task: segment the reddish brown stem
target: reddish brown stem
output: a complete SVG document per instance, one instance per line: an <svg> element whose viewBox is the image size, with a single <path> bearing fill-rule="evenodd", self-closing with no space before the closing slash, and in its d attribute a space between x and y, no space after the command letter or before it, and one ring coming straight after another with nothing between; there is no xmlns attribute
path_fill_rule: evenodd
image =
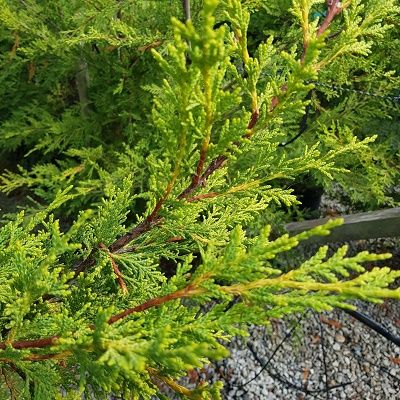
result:
<svg viewBox="0 0 400 400"><path fill-rule="evenodd" d="M151 223L150 219L151 218L147 217L141 222L131 231L122 236L113 243L110 247L110 251L114 253L115 252L120 249L133 240L145 232L149 230Z"/></svg>
<svg viewBox="0 0 400 400"><path fill-rule="evenodd" d="M158 306L175 299L181 298L190 297L196 294L200 294L205 290L191 284L184 288L164 296L151 299L137 306L127 309L124 311L111 317L108 321L110 325L134 313L144 311L150 308ZM15 349L42 348L49 347L55 344L60 337L58 334L50 337L30 340L21 340L8 343L6 342L0 342L0 349L4 350L9 346ZM43 359L43 360L57 357L57 354L47 354L45 355L35 355L27 356L31 359L26 358L26 361L31 361L34 357L37 360ZM89 328L93 329L92 324Z"/></svg>
<svg viewBox="0 0 400 400"><path fill-rule="evenodd" d="M196 170L196 172L192 179L192 185L197 186L199 183L200 178L204 167L204 165L206 158L207 153L207 149L204 145L201 150L200 155L199 161Z"/></svg>
<svg viewBox="0 0 400 400"><path fill-rule="evenodd" d="M321 36L328 28L333 20L342 10L341 4L340 0L325 0L328 7L328 11L326 17L317 31L317 36ZM279 96L274 96L271 101L270 111L273 111L279 103ZM304 64L306 55L308 48L308 43L303 43L303 52L301 56L301 63ZM284 93L287 89L287 85L283 85L281 88L281 92Z"/></svg>
<svg viewBox="0 0 400 400"><path fill-rule="evenodd" d="M177 177L178 169L176 169L173 176L166 189L163 195L157 202L152 212L140 223L131 231L121 237L113 243L110 247L110 251L113 253L120 249L130 242L144 233L148 231L154 226L159 223L161 219L157 216L163 204L169 195L172 189L174 184Z"/></svg>
<svg viewBox="0 0 400 400"><path fill-rule="evenodd" d="M226 155L219 155L211 161L209 165L203 174L197 179L192 181L190 185L183 191L179 194L178 199L186 199L190 194L201 186L204 186L206 183L206 181L210 175L223 166L228 158ZM249 130L253 129L257 122L259 118L259 111L255 110L252 114L248 123L247 128ZM243 137L248 137L248 134L244 134ZM240 144L236 143L237 147Z"/></svg>
<svg viewBox="0 0 400 400"><path fill-rule="evenodd" d="M203 289L198 288L193 285L189 285L183 289L177 291L164 296L151 299L144 303L135 307L127 309L122 312L111 317L108 321L109 324L112 324L127 316L137 312L141 312L153 307L161 305L167 302L175 299L188 297L201 293Z"/></svg>
<svg viewBox="0 0 400 400"><path fill-rule="evenodd" d="M9 345L13 347L15 349L38 348L42 348L47 347L54 345L57 340L60 339L58 335L48 337L39 339L28 340L24 340L16 341L9 343L4 342L0 342L0 349L5 350L8 344Z"/></svg>
<svg viewBox="0 0 400 400"><path fill-rule="evenodd" d="M138 51L143 53L149 50L160 46L163 42L163 40L157 40L153 42L143 46L137 48Z"/></svg>
<svg viewBox="0 0 400 400"><path fill-rule="evenodd" d="M210 192L208 193L202 194L188 198L185 200L188 202L193 202L201 200L207 198L213 198L219 195L215 192Z"/></svg>
<svg viewBox="0 0 400 400"><path fill-rule="evenodd" d="M86 259L80 262L73 267L74 273L74 275L72 279L70 279L70 281L78 277L79 274L88 268L94 265L95 263L94 255L94 251L92 249L92 251ZM44 299L45 299L44 295L43 298Z"/></svg>
<svg viewBox="0 0 400 400"><path fill-rule="evenodd" d="M259 110L257 109L258 110L254 110L250 118L249 122L247 126L248 131L249 130L253 129L256 124L258 120L260 115L259 114Z"/></svg>
<svg viewBox="0 0 400 400"><path fill-rule="evenodd" d="M205 171L198 180L197 182L193 182L182 192L178 195L178 199L183 199L187 198L190 194L198 188L204 185L207 179L213 172L222 167L227 159L227 156L223 155L220 155L212 160L209 165Z"/></svg>
<svg viewBox="0 0 400 400"><path fill-rule="evenodd" d="M171 237L166 241L167 243L178 242L184 240L184 237L180 236L175 236Z"/></svg>
<svg viewBox="0 0 400 400"><path fill-rule="evenodd" d="M159 223L161 219L155 216L154 211L140 223L131 231L121 237L113 243L110 247L110 251L113 253L120 249L130 242L151 229L151 228Z"/></svg>
<svg viewBox="0 0 400 400"><path fill-rule="evenodd" d="M52 359L58 359L70 356L71 352L62 352L64 353L60 353L40 354L32 354L27 356L22 359L25 361L30 361L35 362L47 360Z"/></svg>
<svg viewBox="0 0 400 400"><path fill-rule="evenodd" d="M317 32L317 36L321 36L328 28L333 20L342 10L341 4L340 0L326 0L326 2L328 6L328 12L324 20L319 28Z"/></svg>
<svg viewBox="0 0 400 400"><path fill-rule="evenodd" d="M118 283L121 289L124 294L128 293L128 290L122 275L115 261L113 256L107 247L102 243L100 243L99 247L107 253L110 259L111 264L114 272L117 278Z"/></svg>
<svg viewBox="0 0 400 400"><path fill-rule="evenodd" d="M63 352L59 353L38 354L31 354L22 358L22 361L26 361L35 362L43 361L51 359L61 359L61 360L71 355L71 353L69 352ZM12 365L12 360L0 358L0 362L10 363L8 364ZM59 364L61 365L62 360ZM64 365L65 367L65 362Z"/></svg>

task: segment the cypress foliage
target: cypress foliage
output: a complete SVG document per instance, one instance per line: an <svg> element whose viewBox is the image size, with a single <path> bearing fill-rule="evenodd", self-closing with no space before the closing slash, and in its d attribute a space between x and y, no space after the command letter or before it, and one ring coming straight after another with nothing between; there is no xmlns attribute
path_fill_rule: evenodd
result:
<svg viewBox="0 0 400 400"><path fill-rule="evenodd" d="M319 80L371 90L376 88L394 97L398 78L379 54L400 47L392 28L399 10L394 0L338 1L303 0L275 1L204 0L191 2L191 18L186 22L180 2L129 1L0 1L2 61L1 88L5 102L1 105L0 146L5 155L17 149L22 155L18 169L3 171L0 187L4 193L27 187L37 203L24 212L10 215L0 230L0 330L0 393L3 398L48 399L108 398L112 394L134 399L162 398L159 387L165 385L188 399L219 399L220 384L202 386L190 391L176 381L190 370L227 356L224 344L234 335L245 335L247 324L268 324L268 320L312 308L319 311L335 307L352 308L354 298L377 302L387 298L400 298L400 289L388 288L400 274L385 267L365 270L362 265L390 257L363 252L347 258L345 246L328 258L326 246L295 269L283 271L274 264L274 258L313 235L325 235L342 221L335 220L304 234L271 238L271 228L258 222L280 208L299 203L287 183L309 172L326 186L333 178L352 192L355 202L370 189L369 204L395 203L385 192L399 172L392 168L398 154L390 148L390 139L371 135L364 117L380 107L376 99L347 98L314 84ZM314 111L305 133L289 146L280 146L298 133L298 124L311 104ZM379 117L386 120L394 114L394 106L389 103ZM262 39L257 28L265 16ZM384 147L391 157L380 154Z"/></svg>

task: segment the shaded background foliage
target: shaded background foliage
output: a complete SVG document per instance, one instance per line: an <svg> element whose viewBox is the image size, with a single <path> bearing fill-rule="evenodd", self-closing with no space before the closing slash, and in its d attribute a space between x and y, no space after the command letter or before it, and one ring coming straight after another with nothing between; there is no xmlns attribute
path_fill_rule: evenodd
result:
<svg viewBox="0 0 400 400"><path fill-rule="evenodd" d="M101 188L105 182L104 174L114 173L121 157L125 166L136 170L138 191L147 188L148 170L145 160L153 145L142 138L152 135L152 97L157 94L157 86L163 78L151 53L150 48L158 48L163 55L173 36L169 28L171 17L184 18L180 1L106 2L27 2L23 4L7 1L2 6L2 54L1 95L3 100L1 108L0 145L3 166L15 171L17 163L25 169L18 175L4 173L0 188L7 193L18 187L28 187L37 200L50 201L57 189L64 188L71 182L86 183L84 204L101 197ZM348 143L349 137L355 134L361 139L374 134L379 136L370 151L344 158L342 164L351 169L353 174L338 174L334 177L343 187L351 202L369 208L393 203L390 197L398 172L398 102L337 90L340 87L391 96L399 95L398 67L399 29L395 10L388 12L380 33L375 25L368 33L356 26L357 18L370 15L375 2L359 2L357 16L344 21L342 17L337 18L330 29L332 38L327 43L327 52L343 43L335 43L343 30L343 21L348 25L350 33L342 41L348 40L348 57L341 57L320 70L318 81L328 86L317 86L311 91L306 130L297 141L279 151L291 157L297 156L305 144L312 145L320 140L320 148L326 151ZM265 72L265 81L274 77L286 80L287 64L278 51L300 51L303 44L296 17L290 11L291 1L268 4L262 1L244 1L251 14L248 36L249 54L255 54L259 44L272 34L277 51ZM287 113L281 140L286 143L304 128L301 115ZM302 177L296 186L329 187L330 181L313 173ZM322 18L327 9L322 2L317 2L310 15L312 22ZM201 1L192 1L192 21L200 23ZM123 154L122 143L135 150L135 160L126 160L132 153ZM225 17L217 13L216 26L227 22ZM378 41L372 39L373 34L382 34ZM83 204L77 202L75 209L79 210ZM365 40L365 45L359 46L360 39ZM138 152L143 158L136 159Z"/></svg>

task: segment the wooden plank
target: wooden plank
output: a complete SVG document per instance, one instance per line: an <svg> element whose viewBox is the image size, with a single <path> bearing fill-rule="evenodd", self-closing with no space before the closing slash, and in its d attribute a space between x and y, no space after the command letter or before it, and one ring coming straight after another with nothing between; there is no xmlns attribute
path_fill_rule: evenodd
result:
<svg viewBox="0 0 400 400"><path fill-rule="evenodd" d="M400 207L369 212L360 213L349 215L341 216L344 220L344 224L332 230L330 236L310 238L310 241L320 243L338 242L347 241L378 238L389 237L396 237L400 236ZM324 218L320 219L297 222L293 222L286 225L287 230L291 236L322 224L333 218Z"/></svg>

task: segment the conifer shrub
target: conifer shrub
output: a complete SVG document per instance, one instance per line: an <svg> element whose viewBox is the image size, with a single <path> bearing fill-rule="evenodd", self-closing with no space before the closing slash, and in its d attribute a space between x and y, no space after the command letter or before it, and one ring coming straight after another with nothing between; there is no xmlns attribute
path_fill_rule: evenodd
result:
<svg viewBox="0 0 400 400"><path fill-rule="evenodd" d="M393 96L398 79L388 63L373 56L388 49L379 44L391 36L397 6L394 0L338 1L301 0L264 2L260 1L218 0L192 1L191 16L185 23L180 2L126 1L0 1L2 61L2 96L9 100L1 105L0 145L5 157L17 149L22 156L1 174L1 190L7 194L24 187L36 204L23 212L8 215L0 230L0 364L0 393L3 398L34 399L107 399L112 395L135 399L163 398L162 389L165 385L186 399L219 399L220 383L187 389L178 380L190 370L227 356L226 344L233 335L245 335L248 324L268 324L269 320L311 309L354 308L353 299L376 302L400 297L400 290L392 287L400 272L383 267L365 270L362 264L386 259L391 255L363 252L348 258L346 246L327 258L327 246L292 270L278 268L273 259L314 235L325 235L342 221L337 219L303 234L271 238L271 228L262 224L278 210L299 202L287 184L306 173L326 184L334 179L350 189L362 175L362 190L370 189L377 204L391 202L385 191L398 173L390 170L396 153L388 159L378 153L384 145L356 122L377 105L372 98L363 110L358 98L332 100L336 94L324 89L317 97L315 93L317 80L376 86ZM298 133L298 125L311 103L314 108L312 122L302 136L289 146L281 145ZM373 77L355 80L374 71ZM394 110L387 105L387 118Z"/></svg>

